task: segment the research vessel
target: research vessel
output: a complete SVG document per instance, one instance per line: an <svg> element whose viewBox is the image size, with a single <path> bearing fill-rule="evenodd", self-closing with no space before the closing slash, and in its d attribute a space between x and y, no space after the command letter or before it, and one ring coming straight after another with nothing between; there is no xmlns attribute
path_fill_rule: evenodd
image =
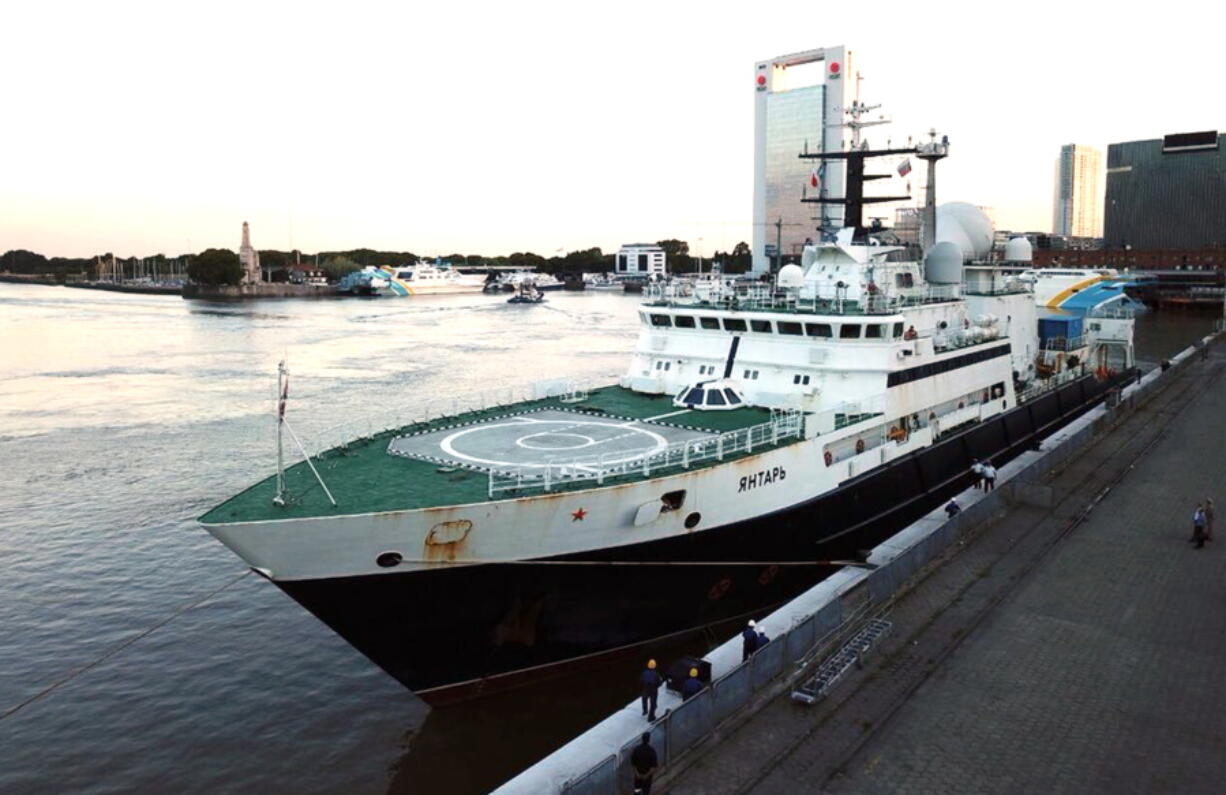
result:
<svg viewBox="0 0 1226 795"><path fill-rule="evenodd" d="M903 152L943 158L949 144L934 140L917 148L874 151L865 147L816 157L848 160L848 189L842 201L846 228L804 249L802 261L757 284L709 281L685 290L649 284L639 311L640 332L627 369L615 383L588 385L559 380L462 399L447 396L450 409L400 417L290 466L215 507L199 519L208 532L399 681L433 705L473 697L614 655L643 651L665 638L739 621L792 599L830 572L828 563L869 547L966 486L972 457L1003 463L1093 404L1111 386L1114 374L1093 373L1083 360L1038 373L1044 355L1033 294L1027 284L991 271L968 273L961 258L943 255L907 262L902 248L883 244L862 226L864 163ZM289 433L284 391L276 420Z"/></svg>

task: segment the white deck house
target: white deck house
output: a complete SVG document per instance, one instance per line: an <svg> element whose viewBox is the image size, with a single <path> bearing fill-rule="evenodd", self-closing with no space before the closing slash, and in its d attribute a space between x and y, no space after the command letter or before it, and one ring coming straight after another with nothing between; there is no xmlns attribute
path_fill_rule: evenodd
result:
<svg viewBox="0 0 1226 795"><path fill-rule="evenodd" d="M636 243L623 245L617 254L615 266L616 275L620 277L640 277L645 278L655 275L662 277L666 274L666 256L664 251L659 245Z"/></svg>

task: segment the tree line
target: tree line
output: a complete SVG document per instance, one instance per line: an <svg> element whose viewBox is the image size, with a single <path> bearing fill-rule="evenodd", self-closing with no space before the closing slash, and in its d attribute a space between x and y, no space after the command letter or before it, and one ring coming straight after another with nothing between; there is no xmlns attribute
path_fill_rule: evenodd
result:
<svg viewBox="0 0 1226 795"><path fill-rule="evenodd" d="M338 280L348 273L366 266L409 266L433 260L408 251L384 251L362 248L342 251L323 251L309 255L298 251L259 250L260 263L274 281L287 281L294 264L323 271L331 280ZM437 258L453 267L474 268L505 266L548 273L561 277L588 272L602 273L615 271L615 253L604 253L598 246L548 257L531 252L516 252L502 257L455 253ZM168 273L172 262L187 261L187 274L192 281L208 285L239 284L243 275L237 252L227 249L207 249L194 255L115 258L115 262L126 273L135 273L139 267L146 272ZM0 272L47 276L62 281L70 279L96 279L99 275L98 262L109 263L113 257L110 252L87 258L46 257L33 251L15 249L0 255ZM656 242L666 253L669 273L694 273L700 269L699 258L692 256L687 241L670 239ZM702 258L702 270L709 272L713 262L719 263L725 273L742 273L750 269L751 261L749 245L741 241L729 252L715 251L712 256Z"/></svg>

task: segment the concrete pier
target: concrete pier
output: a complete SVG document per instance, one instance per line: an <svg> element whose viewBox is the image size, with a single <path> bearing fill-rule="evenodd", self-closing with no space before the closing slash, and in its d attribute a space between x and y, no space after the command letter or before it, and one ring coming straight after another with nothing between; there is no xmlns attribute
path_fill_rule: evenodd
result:
<svg viewBox="0 0 1226 795"><path fill-rule="evenodd" d="M731 719L660 772L653 793L898 792L1213 792L1226 780L1226 516L1226 353L1219 341L1205 361L1195 352L1168 374L1151 373L1143 402L1100 425L1092 442L1020 474L1005 486L1003 510L977 520L941 563L928 569L885 610L894 628L862 670L855 671L814 707L795 704L785 691L763 700L751 714ZM1208 496L1218 505L1216 539L1199 550L1189 543L1193 508Z"/></svg>

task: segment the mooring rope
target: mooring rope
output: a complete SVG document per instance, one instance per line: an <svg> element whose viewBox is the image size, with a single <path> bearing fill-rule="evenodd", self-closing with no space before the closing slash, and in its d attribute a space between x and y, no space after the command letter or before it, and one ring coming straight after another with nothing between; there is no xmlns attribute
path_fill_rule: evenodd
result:
<svg viewBox="0 0 1226 795"><path fill-rule="evenodd" d="M416 559L402 558L399 563L441 565L522 565L545 566L646 566L669 567L706 566L734 567L741 566L846 566L873 569L878 565L856 560L822 560L800 561L795 560L779 561L766 560L756 561L641 561L619 560L604 561L594 560L544 560L522 559L480 559L476 558L452 560L440 559Z"/></svg>
<svg viewBox="0 0 1226 795"><path fill-rule="evenodd" d="M248 569L198 599L179 608L163 619L119 644L85 665L70 672L62 678L8 709L0 716L0 720L6 719L28 705L41 699L122 651L137 641L149 635L183 613L200 605L232 586L252 572Z"/></svg>

